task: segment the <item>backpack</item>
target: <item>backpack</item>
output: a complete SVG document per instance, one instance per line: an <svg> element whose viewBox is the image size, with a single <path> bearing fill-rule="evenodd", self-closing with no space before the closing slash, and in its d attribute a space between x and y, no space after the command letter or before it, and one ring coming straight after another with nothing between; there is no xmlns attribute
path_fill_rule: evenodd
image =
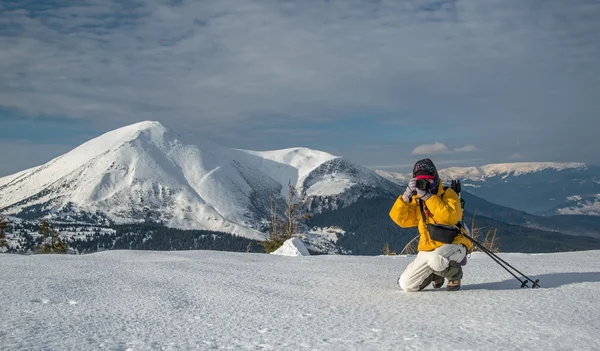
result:
<svg viewBox="0 0 600 351"><path fill-rule="evenodd" d="M451 185L450 187L446 186L444 186L444 191L450 188L456 192L459 197L460 201L461 209L465 210L464 209L465 202L463 198L462 200L461 193L461 185L460 180L456 179L457 180L451 180Z"/></svg>
<svg viewBox="0 0 600 351"><path fill-rule="evenodd" d="M465 200L461 197L461 185L460 180L456 179L457 180L451 180L451 185L450 187L444 186L444 191L450 188L456 192L458 196L459 196L461 209L464 211L465 204ZM462 218L456 225L459 229L463 229L464 228L470 235L470 231L468 227L464 224Z"/></svg>

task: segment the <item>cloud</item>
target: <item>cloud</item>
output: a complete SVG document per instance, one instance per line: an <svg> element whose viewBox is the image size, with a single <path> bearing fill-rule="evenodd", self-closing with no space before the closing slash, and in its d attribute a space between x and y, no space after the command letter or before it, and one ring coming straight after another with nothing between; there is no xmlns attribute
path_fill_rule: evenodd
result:
<svg viewBox="0 0 600 351"><path fill-rule="evenodd" d="M455 152L471 152L478 151L478 149L475 145L469 144L470 145L465 145L465 146L454 149Z"/></svg>
<svg viewBox="0 0 600 351"><path fill-rule="evenodd" d="M447 153L451 152L451 148L450 150L445 144L438 142L436 142L432 144L424 144L416 147L411 153L411 155L425 155L440 154Z"/></svg>
<svg viewBox="0 0 600 351"><path fill-rule="evenodd" d="M337 122L358 116L371 116L398 136L407 125L424 120L434 130L441 125L447 134L469 135L473 143L486 149L488 159L503 157L506 134L513 140L529 142L540 158L581 156L593 161L600 143L594 132L599 128L600 103L597 97L600 49L598 40L600 4L586 0L530 2L518 0L317 1L233 0L215 1L134 1L102 0L45 2L41 1L0 1L0 108L26 118L68 118L87 121L99 132L142 120L158 120L173 130L217 139L226 146L244 139L248 143L237 147L286 147L278 141L265 146L265 127L282 130L292 121L309 124ZM301 135L287 139L293 145L301 145ZM558 149L551 147L560 138L565 146ZM368 162L374 156L365 154L363 162ZM337 138L341 149L344 138Z"/></svg>
<svg viewBox="0 0 600 351"><path fill-rule="evenodd" d="M485 5L478 1L403 1L388 3L349 1L335 5L330 3L231 0L215 3L180 1L170 6L158 1L132 3L98 0L81 5L62 0L55 6L25 2L22 6L5 3L0 22L5 29L0 41L3 50L0 104L6 108L15 108L33 115L58 115L78 118L139 119L140 114L167 114L171 117L232 122L286 115L306 119L335 119L352 110L398 110L419 106L424 115L438 110L419 105L432 97L441 108L457 109L455 97L464 96L480 105L490 105L489 97L502 96L501 100L519 98L534 79L518 79L522 69L534 69L532 74L542 73L533 64L549 69L560 63L542 55L560 47L546 47L558 43L549 40L554 34L577 35L579 47L563 53L567 59L585 66L583 59L599 51L586 40L596 39L593 29L600 28L584 15L584 10L598 9L580 0L563 8L554 2L540 11L516 1L497 0ZM553 15L568 9L571 13L574 27L558 27ZM540 84L539 97L547 97L552 89ZM479 84L494 76L494 84ZM496 89L507 83L516 89ZM514 110L516 101L506 106ZM527 49L536 44L536 51Z"/></svg>
<svg viewBox="0 0 600 351"><path fill-rule="evenodd" d="M429 155L450 153L457 152L472 152L478 150L476 146L471 144L460 147L455 149L451 149L444 144L439 142L436 142L432 144L424 144L416 147L411 153L411 155Z"/></svg>

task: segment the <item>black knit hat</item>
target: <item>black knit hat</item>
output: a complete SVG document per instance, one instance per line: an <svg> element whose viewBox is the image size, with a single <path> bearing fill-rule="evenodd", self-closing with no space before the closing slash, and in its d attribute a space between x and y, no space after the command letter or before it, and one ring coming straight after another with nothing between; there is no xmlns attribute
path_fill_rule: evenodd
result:
<svg viewBox="0 0 600 351"><path fill-rule="evenodd" d="M434 164L429 158L425 158L416 162L413 169L413 177L417 177L419 175L427 175L434 176L438 180L439 176L436 168Z"/></svg>

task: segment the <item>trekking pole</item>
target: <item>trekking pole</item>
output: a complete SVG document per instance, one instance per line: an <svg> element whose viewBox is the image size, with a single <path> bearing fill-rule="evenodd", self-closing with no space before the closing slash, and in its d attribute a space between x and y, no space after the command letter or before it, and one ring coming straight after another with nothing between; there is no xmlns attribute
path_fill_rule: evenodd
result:
<svg viewBox="0 0 600 351"><path fill-rule="evenodd" d="M524 274L519 271L501 258L499 256L492 252L488 249L484 247L483 247L485 251L489 252L487 253L493 256L499 260L518 273L527 280L531 282L533 284L532 288L539 287L541 286L537 283L539 283L539 279L533 280Z"/></svg>
<svg viewBox="0 0 600 351"><path fill-rule="evenodd" d="M498 264L503 268L516 279L521 283L521 288L526 288L530 287L526 284L528 284L527 280L523 281L516 275L506 267L498 260L493 256L478 242L471 238L471 237L467 236L470 240L484 252Z"/></svg>
<svg viewBox="0 0 600 351"><path fill-rule="evenodd" d="M501 258L492 252L474 239L467 235L465 235L466 237L483 251L491 258L508 272L514 277L521 283L521 288L529 288L528 281L532 282L532 289L537 287L541 287L539 284L539 279L535 280L535 281L525 275L509 264ZM523 281L505 266L501 263L505 264L526 279Z"/></svg>
<svg viewBox="0 0 600 351"><path fill-rule="evenodd" d="M542 287L538 284L540 279L534 281L513 267L501 258L494 253L489 250L470 236L470 235L463 233L466 237L488 255L492 259L506 270L522 284L520 288L528 288L527 281L530 281L532 284L532 289L538 287ZM461 209L464 210L465 202L462 198L461 191L461 185L460 180L451 180L451 188L458 194L460 202ZM505 266L501 263L507 264L506 265L518 273L527 280L523 281L519 278ZM459 222L459 226L462 227L464 226L461 219ZM467 230L468 233L468 227Z"/></svg>

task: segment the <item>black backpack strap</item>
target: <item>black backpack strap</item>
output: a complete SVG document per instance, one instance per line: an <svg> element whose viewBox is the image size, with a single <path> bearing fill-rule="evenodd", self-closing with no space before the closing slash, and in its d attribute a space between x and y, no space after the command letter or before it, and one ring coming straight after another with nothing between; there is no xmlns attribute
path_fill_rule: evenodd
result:
<svg viewBox="0 0 600 351"><path fill-rule="evenodd" d="M421 200L419 200L419 204L420 210L424 224L428 223L427 222L426 219L426 215L424 210L423 201Z"/></svg>

